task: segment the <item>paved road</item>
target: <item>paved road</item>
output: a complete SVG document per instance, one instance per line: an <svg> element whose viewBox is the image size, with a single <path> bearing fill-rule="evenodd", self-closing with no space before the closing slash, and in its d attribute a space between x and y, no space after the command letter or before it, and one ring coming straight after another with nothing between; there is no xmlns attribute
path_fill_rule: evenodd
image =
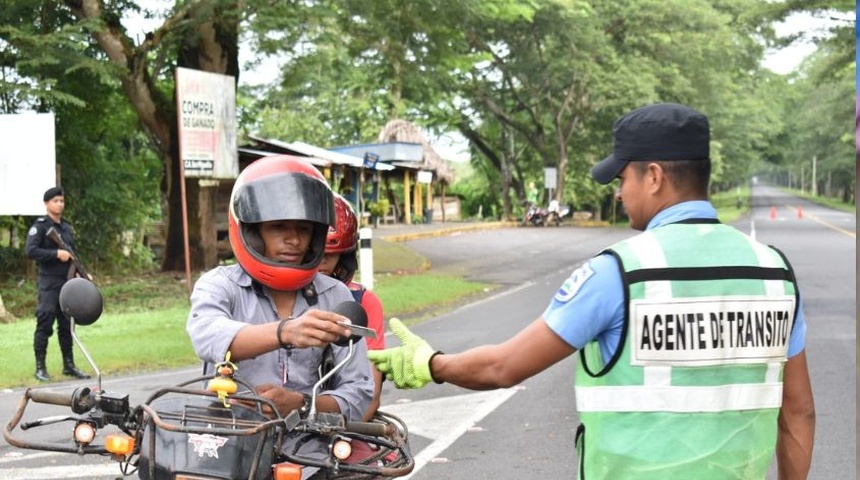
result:
<svg viewBox="0 0 860 480"><path fill-rule="evenodd" d="M473 392L446 385L428 387L419 391L399 391L386 384L383 395L384 410L400 415L407 421L419 465L411 477L417 480L436 478L456 479L572 478L576 460L572 446L574 430L578 422L573 404L573 357L514 388L488 392ZM740 228L784 250L797 269L810 326L807 348L818 411L818 426L812 480L854 479L856 474L855 355L856 282L855 217L784 197L780 192L756 186L752 214L738 223ZM422 323L414 329L438 348L451 352L506 339L540 314L550 297L572 269L605 246L634 233L623 229L562 227L558 228L506 228L407 241L406 245L431 259L432 269L503 285L493 296ZM0 480L90 479L105 480L117 477L118 470L107 461L14 450L0 444ZM138 401L157 386L172 384L198 373L190 370L107 381L107 390L136 392L131 401ZM0 393L0 411L10 412L21 391Z"/></svg>
<svg viewBox="0 0 860 480"><path fill-rule="evenodd" d="M809 326L807 351L818 412L816 441L811 480L856 479L855 347L856 290L855 267L856 217L785 196L778 190L756 185L751 214L738 222L739 228L783 250L791 260L798 275ZM572 446L573 432L578 423L573 405L573 362L569 359L513 389L500 392L472 393L446 385L415 392L396 391L387 386L383 396L395 404L386 408L402 413L415 433L427 432L431 440L419 456L424 463L411 479L532 478L572 478L576 461ZM579 229L510 229L459 236L443 243L426 240L410 241L406 245L430 258L435 269L469 275L475 279L505 283L510 289L497 297L440 317L414 328L436 348L455 352L478 344L502 341L538 315L567 272L598 249L631 232L602 229L583 231ZM427 417L429 411L443 414ZM776 478L773 468L767 478Z"/></svg>

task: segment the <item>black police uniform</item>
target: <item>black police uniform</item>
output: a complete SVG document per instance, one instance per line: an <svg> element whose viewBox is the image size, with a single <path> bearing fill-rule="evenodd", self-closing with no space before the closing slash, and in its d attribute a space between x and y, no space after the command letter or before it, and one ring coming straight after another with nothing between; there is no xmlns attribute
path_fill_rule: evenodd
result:
<svg viewBox="0 0 860 480"><path fill-rule="evenodd" d="M37 219L28 232L25 250L27 256L36 261L38 268L38 305L36 313L37 323L34 338L34 349L36 360L36 378L43 381L49 380L45 363L48 341L53 332L54 319L57 319L59 344L63 356L64 374L80 378L90 378L87 374L75 367L73 356L73 341L71 336L69 319L62 313L59 303L60 290L66 282L69 271L72 265L71 261L63 262L57 258L58 245L45 235L50 228L54 227L75 255L74 232L72 225L63 218L59 224L47 215Z"/></svg>

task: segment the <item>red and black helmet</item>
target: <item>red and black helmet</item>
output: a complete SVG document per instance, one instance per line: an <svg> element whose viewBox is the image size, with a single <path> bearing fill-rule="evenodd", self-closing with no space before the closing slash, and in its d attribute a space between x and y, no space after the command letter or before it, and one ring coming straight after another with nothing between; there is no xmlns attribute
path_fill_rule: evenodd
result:
<svg viewBox="0 0 860 480"><path fill-rule="evenodd" d="M317 272L325 251L326 236L330 225L334 224L334 202L332 193L323 175L311 164L300 158L287 155L278 155L257 160L244 169L237 178L232 191L229 208L229 240L237 261L252 278L269 287L278 290L298 290L309 284ZM275 220L299 220L312 222L314 227L309 251L300 263L285 263L265 257L263 243L257 229L260 223Z"/></svg>
<svg viewBox="0 0 860 480"><path fill-rule="evenodd" d="M334 194L335 223L329 228L325 248L325 253L340 253L340 258L332 273L333 277L344 282L351 281L357 268L356 252L358 244L358 221L353 209L349 202L339 194Z"/></svg>

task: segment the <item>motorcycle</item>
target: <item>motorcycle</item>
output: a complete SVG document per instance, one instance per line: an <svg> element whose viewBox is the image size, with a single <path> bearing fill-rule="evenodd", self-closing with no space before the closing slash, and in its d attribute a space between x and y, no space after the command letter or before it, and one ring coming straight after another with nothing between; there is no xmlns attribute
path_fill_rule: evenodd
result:
<svg viewBox="0 0 860 480"><path fill-rule="evenodd" d="M523 225L527 225L530 223L535 226L545 226L548 214L547 210L537 206L534 202L526 201L526 210L522 222Z"/></svg>
<svg viewBox="0 0 860 480"><path fill-rule="evenodd" d="M547 212L547 223L553 223L557 226L561 225L563 219L572 213L569 205L567 205L560 207L558 200L552 200L549 205Z"/></svg>
<svg viewBox="0 0 860 480"><path fill-rule="evenodd" d="M12 446L25 449L109 456L116 462L123 477L136 474L143 480L297 480L321 470L326 479L362 480L395 478L409 474L415 466L409 447L407 426L398 417L379 411L370 422L347 422L340 413L316 412L316 399L322 385L354 357L354 344L373 330L366 329L366 318L353 318L352 337L343 340L349 348L347 357L328 371L313 387L309 411L303 414L295 410L283 417L270 401L255 394L254 388L233 375L236 369L228 357L215 367L215 373L198 377L176 385L158 389L141 405L131 406L128 394L103 391L101 374L75 331L75 325L90 325L101 315L103 303L100 292L90 281L76 277L65 284L60 294L61 309L70 318L72 336L96 374L96 388L78 387L72 391L56 392L41 388L30 388L24 392L18 408L4 429L4 438ZM328 449L322 457L299 452L302 441L286 453L279 450L286 434L302 434L325 441ZM72 421L71 438L65 441L38 441L27 437L26 430ZM30 402L70 408L72 414L56 415L21 422ZM365 442L373 453L356 462L350 460L354 442ZM95 439L106 427L116 427L100 444Z"/></svg>

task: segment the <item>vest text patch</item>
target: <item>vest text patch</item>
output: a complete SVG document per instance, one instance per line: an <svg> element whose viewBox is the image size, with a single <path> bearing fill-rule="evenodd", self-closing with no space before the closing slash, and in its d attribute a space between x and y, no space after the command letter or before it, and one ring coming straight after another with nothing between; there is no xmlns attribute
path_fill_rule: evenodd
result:
<svg viewBox="0 0 860 480"><path fill-rule="evenodd" d="M785 360L794 315L795 303L794 295L774 297L730 297L722 298L710 297L661 300L632 300L629 305L632 322L632 351L631 364L636 365L696 366L735 363L759 363Z"/></svg>

